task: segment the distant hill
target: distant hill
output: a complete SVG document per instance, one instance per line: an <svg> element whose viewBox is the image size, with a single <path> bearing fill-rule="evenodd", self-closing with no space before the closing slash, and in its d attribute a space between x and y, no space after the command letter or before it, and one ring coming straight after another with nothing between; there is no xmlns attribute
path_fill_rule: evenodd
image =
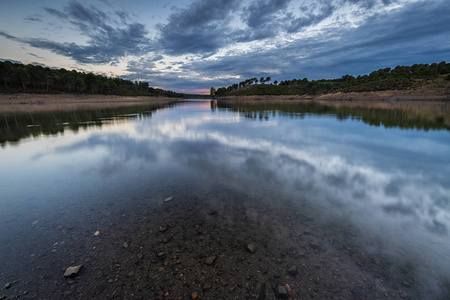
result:
<svg viewBox="0 0 450 300"><path fill-rule="evenodd" d="M108 77L91 73L79 72L75 70L58 69L54 69L31 64L25 65L8 61L0 61L0 93L26 93L55 94L59 93L82 94L98 94L128 96L156 96L175 97L182 98L183 94L151 87L147 82L125 80L120 78Z"/></svg>
<svg viewBox="0 0 450 300"><path fill-rule="evenodd" d="M369 74L355 77L350 75L345 75L340 78L334 79L308 80L307 78L282 81L281 82L273 81L268 76L265 80L262 76L259 81L255 78L249 79L232 85L228 87L223 87L216 89L211 87L211 96L240 96L263 95L317 95L341 92L343 93L356 92L364 92L394 90L443 89L450 93L450 64L443 61L439 63L427 64L417 64L410 66L398 66L392 69L388 68L380 69Z"/></svg>

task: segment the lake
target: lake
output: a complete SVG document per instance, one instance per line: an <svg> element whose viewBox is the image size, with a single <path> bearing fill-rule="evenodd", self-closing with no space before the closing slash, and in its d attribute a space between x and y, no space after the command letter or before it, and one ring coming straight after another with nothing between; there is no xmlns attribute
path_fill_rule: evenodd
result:
<svg viewBox="0 0 450 300"><path fill-rule="evenodd" d="M398 108L341 106L291 103L279 105L208 101L188 101L164 106L144 106L84 111L2 115L0 122L0 288L0 296L43 299L285 299L355 299L368 298L445 299L450 297L450 134L448 103L435 111L405 106ZM75 278L63 278L66 267L84 265Z"/></svg>

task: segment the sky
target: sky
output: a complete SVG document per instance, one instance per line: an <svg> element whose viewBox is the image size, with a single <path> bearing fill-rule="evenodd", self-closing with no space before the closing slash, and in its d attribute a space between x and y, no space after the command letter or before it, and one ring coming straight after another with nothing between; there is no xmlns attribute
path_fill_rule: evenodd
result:
<svg viewBox="0 0 450 300"><path fill-rule="evenodd" d="M357 76L382 68L433 62L450 61L450 0L440 0L238 0L80 0L76 1L60 0L1 0L0 5L0 60L62 68L149 82L150 86L185 93L208 93L211 87L229 86L249 78L270 77L278 82L296 78L320 79L338 78L346 74Z"/></svg>

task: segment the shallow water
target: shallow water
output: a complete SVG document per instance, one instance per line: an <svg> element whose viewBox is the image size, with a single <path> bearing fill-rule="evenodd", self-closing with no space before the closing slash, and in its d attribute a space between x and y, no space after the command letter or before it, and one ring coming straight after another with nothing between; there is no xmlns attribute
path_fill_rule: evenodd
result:
<svg viewBox="0 0 450 300"><path fill-rule="evenodd" d="M51 128L45 131L35 127L15 128L28 120L22 115L3 125L0 153L0 264L0 284L13 283L11 288L2 290L0 295L45 299L72 298L189 298L195 294L206 299L269 299L281 297L277 287L289 284L291 298L446 298L449 289L450 267L450 132L446 129L427 130L410 128L370 126L361 114L343 118L332 111L326 113L286 112L281 108L263 112L222 106L209 101L194 101L163 108L138 108L134 111L117 111L94 119L91 114L72 116L32 118L53 121ZM63 279L65 267L84 264L81 274L73 279ZM246 249L247 243L255 243L258 250L253 254ZM213 266L204 263L204 258L216 256ZM293 266L297 268L296 272L286 271Z"/></svg>

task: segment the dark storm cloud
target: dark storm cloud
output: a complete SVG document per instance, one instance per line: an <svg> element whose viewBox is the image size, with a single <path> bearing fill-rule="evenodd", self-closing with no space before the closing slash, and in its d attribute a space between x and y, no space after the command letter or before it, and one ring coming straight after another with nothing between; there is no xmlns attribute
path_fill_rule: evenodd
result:
<svg viewBox="0 0 450 300"><path fill-rule="evenodd" d="M4 32L0 34L7 38L21 42L37 48L49 50L54 53L70 57L81 63L116 63L123 57L127 55L141 55L147 53L150 49L151 42L146 36L148 33L144 25L139 23L131 22L129 16L125 13L117 13L109 16L92 5L84 5L78 2L72 2L62 11L51 8L45 8L45 11L49 14L63 20L68 21L77 28L82 35L89 38L86 45L81 45L74 42L70 43L62 43L44 39L30 38L20 38L9 35Z"/></svg>
<svg viewBox="0 0 450 300"><path fill-rule="evenodd" d="M187 70L195 70L200 73L222 75L228 74L241 75L243 79L265 75L279 81L288 79L308 77L309 79L334 78L347 74L357 75L370 73L376 69L404 64L409 65L422 62L437 62L448 59L450 55L450 33L448 27L450 20L450 8L445 1L435 1L431 2L420 2L383 14L376 15L366 20L365 23L356 28L323 30L320 36L301 39L282 47L265 51L251 52L236 56L225 56L215 61L197 61L188 63L183 67ZM216 87L227 86L240 80L227 79L229 80L218 80ZM366 1L364 5L371 4Z"/></svg>
<svg viewBox="0 0 450 300"><path fill-rule="evenodd" d="M168 23L159 26L161 36L159 41L163 47L165 52L171 55L190 54L202 54L206 55L214 52L225 45L231 37L229 34L230 30L227 26L231 12L235 11L239 5L239 0L200 0L192 3L188 8L176 10L168 19Z"/></svg>
<svg viewBox="0 0 450 300"><path fill-rule="evenodd" d="M300 31L302 28L320 23L322 21L333 14L336 9L337 8L329 3L326 3L320 8L318 13L310 12L305 7L305 15L298 18L292 18L292 15L290 14L287 15L287 19L293 21L289 21L286 29L288 33L292 33Z"/></svg>

